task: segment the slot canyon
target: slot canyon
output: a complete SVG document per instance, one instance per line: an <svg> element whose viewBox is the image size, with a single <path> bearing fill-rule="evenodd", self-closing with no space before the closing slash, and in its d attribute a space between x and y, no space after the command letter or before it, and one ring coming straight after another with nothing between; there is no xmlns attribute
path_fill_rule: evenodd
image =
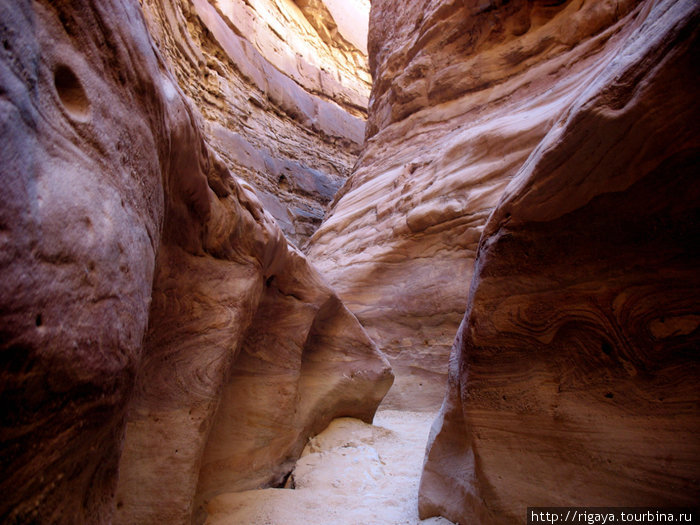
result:
<svg viewBox="0 0 700 525"><path fill-rule="evenodd" d="M0 523L76 525L525 524L528 507L696 507L700 495L700 2L680 0L0 0L0 400Z"/></svg>

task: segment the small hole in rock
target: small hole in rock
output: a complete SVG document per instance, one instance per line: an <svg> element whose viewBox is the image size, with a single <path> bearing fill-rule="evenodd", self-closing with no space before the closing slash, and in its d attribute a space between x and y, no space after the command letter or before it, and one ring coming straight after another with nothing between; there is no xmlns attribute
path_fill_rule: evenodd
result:
<svg viewBox="0 0 700 525"><path fill-rule="evenodd" d="M609 398L607 399L612 399L614 396L614 394L610 392L609 392L607 393L606 393L604 397Z"/></svg>
<svg viewBox="0 0 700 525"><path fill-rule="evenodd" d="M274 484L274 488L281 488L295 490L295 484L292 470L285 475L280 482L275 485Z"/></svg>
<svg viewBox="0 0 700 525"><path fill-rule="evenodd" d="M613 349L609 342L605 341L604 340L601 344L601 351L608 356L611 355Z"/></svg>
<svg viewBox="0 0 700 525"><path fill-rule="evenodd" d="M35 324L37 327L41 326L43 322L42 315L43 314L37 314L35 320Z"/></svg>
<svg viewBox="0 0 700 525"><path fill-rule="evenodd" d="M54 74L54 79L56 90L64 107L71 117L78 120L85 120L89 113L89 101L81 83L73 71L68 67L64 65L59 65Z"/></svg>

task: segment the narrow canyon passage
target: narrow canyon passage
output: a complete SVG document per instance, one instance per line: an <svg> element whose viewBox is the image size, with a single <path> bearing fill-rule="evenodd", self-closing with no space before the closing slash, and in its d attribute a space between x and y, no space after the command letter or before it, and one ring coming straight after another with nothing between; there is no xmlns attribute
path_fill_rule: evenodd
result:
<svg viewBox="0 0 700 525"><path fill-rule="evenodd" d="M381 525L448 525L452 523L444 518L431 518L420 521L418 515L418 489L427 437L436 413L401 410L379 409L372 425L350 418L335 419L325 431L310 440L295 468L288 484L294 484L294 489L272 488L225 494L216 497L207 506L207 525Z"/></svg>
<svg viewBox="0 0 700 525"><path fill-rule="evenodd" d="M0 0L0 525L516 525L528 522L528 507L690 507L700 501L700 73L700 2L690 0Z"/></svg>

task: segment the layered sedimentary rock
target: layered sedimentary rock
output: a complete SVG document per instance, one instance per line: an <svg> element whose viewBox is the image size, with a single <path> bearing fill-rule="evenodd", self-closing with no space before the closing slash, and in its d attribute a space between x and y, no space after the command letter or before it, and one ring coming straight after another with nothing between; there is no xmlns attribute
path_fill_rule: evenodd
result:
<svg viewBox="0 0 700 525"><path fill-rule="evenodd" d="M347 3L316 1L268 0L252 3L241 0L207 0L183 1L145 0L143 4L149 29L182 87L205 117L205 130L211 145L232 172L253 184L257 194L291 241L300 246L321 222L327 205L350 172L362 144L370 82L366 52L366 18L369 7L359 0Z"/></svg>
<svg viewBox="0 0 700 525"><path fill-rule="evenodd" d="M375 409L392 383L389 366L359 324L298 251L289 248L277 228L245 186L238 200L252 215L221 206L209 226L214 231L211 257L183 250L180 243L160 247L143 363L130 409L116 501L116 523L188 523L198 504L219 493L280 484L291 471L307 440L341 413L371 422Z"/></svg>
<svg viewBox="0 0 700 525"><path fill-rule="evenodd" d="M369 50L374 81L365 147L352 177L336 197L327 219L313 237L308 252L391 361L398 379L386 402L395 407L438 407L444 391L449 350L465 309L477 246L483 227L504 189L561 115L614 57L641 7L633 0L602 2L459 2L437 1L404 2L377 0L371 7Z"/></svg>
<svg viewBox="0 0 700 525"><path fill-rule="evenodd" d="M678 1L641 2L624 18L597 73L588 78L511 181L487 223L480 241L467 309L450 361L449 392L433 429L420 489L421 516L440 514L460 523L524 523L527 506L690 506L700 499L700 391L698 387L700 332L700 254L697 243L700 233L700 136L698 129L700 106L697 99L700 13L697 3Z"/></svg>
<svg viewBox="0 0 700 525"><path fill-rule="evenodd" d="M208 129L180 89L149 36L140 6L133 0L57 2L0 2L0 121L3 144L0 154L3 197L0 209L0 394L3 404L0 420L0 520L4 523L190 523L198 482L208 494L220 490L210 483L273 483L283 476L311 433L319 431L335 416L349 415L369 420L392 379L388 365L354 317L302 255L288 243L250 184L233 176L202 131ZM278 428L271 442L269 427Z"/></svg>

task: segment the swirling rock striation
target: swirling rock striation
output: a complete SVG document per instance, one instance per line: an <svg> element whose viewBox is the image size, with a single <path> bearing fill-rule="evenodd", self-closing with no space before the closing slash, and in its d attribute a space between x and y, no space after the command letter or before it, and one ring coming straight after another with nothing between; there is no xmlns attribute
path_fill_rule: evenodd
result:
<svg viewBox="0 0 700 525"><path fill-rule="evenodd" d="M700 8L693 2L640 2L628 16L611 52L596 75L590 78L510 182L484 229L480 243L466 313L453 348L447 397L432 431L420 489L420 512L423 517L440 514L460 523L525 523L527 506L692 506L700 499L700 423L697 350L700 343L700 255L696 240L700 234L700 137L697 126L700 110L697 98Z"/></svg>
<svg viewBox="0 0 700 525"><path fill-rule="evenodd" d="M367 131L368 139L352 176L338 193L327 218L312 238L307 252L391 361L398 378L386 404L414 409L438 407L443 396L449 350L465 310L477 246L486 221L505 188L551 128L619 50L621 41L643 7L631 0L550 2L530 1L415 1L375 0L372 5L369 42L370 64L374 80Z"/></svg>
<svg viewBox="0 0 700 525"><path fill-rule="evenodd" d="M4 191L0 209L0 389L3 407L0 417L0 520L4 523L191 523L200 483L203 495L226 489L232 484L274 483L282 477L309 437L337 416L349 415L369 420L392 379L386 360L314 268L286 239L249 184L233 175L211 145L203 120L181 90L150 37L141 7L134 0L0 2L0 121L3 143L0 168ZM259 445L268 451L263 465L251 451ZM230 441L226 432L243 427L247 430ZM279 430L272 441L268 428L277 425ZM243 375L244 393L236 384Z"/></svg>

